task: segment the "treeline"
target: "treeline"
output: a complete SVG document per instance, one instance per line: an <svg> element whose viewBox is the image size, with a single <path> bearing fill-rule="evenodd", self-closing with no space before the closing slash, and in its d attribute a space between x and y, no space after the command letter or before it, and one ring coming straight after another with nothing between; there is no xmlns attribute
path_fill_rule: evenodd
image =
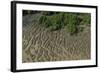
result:
<svg viewBox="0 0 100 73"><path fill-rule="evenodd" d="M38 25L39 24L45 27L50 29L52 31L59 30L63 28L64 26L66 28L67 32L69 32L71 35L79 32L80 31L81 31L85 28L83 27L79 27L80 25L89 26L90 26L91 22L91 14L89 13L79 13L65 12L59 12L45 11L30 11L32 10L25 11L24 9L23 14L23 15L30 14L31 14L41 13L41 15L38 21Z"/></svg>

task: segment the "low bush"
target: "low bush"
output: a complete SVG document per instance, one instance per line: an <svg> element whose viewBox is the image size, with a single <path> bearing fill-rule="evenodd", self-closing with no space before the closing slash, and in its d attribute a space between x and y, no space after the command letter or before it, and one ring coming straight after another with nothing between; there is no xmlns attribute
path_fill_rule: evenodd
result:
<svg viewBox="0 0 100 73"><path fill-rule="evenodd" d="M76 33L77 31L77 27L78 23L76 22L78 22L78 18L77 15L73 14L69 14L68 18L68 22L67 27L68 31L71 35Z"/></svg>
<svg viewBox="0 0 100 73"><path fill-rule="evenodd" d="M47 17L43 15L39 18L39 24L44 24L47 19Z"/></svg>
<svg viewBox="0 0 100 73"><path fill-rule="evenodd" d="M90 25L91 23L91 15L89 14L84 14L83 18L82 19L82 24L85 25Z"/></svg>
<svg viewBox="0 0 100 73"><path fill-rule="evenodd" d="M50 26L50 29L54 31L54 30L58 30L64 27L65 25L67 30L71 35L77 33L79 27L78 26L83 24L87 25L85 24L90 24L91 18L90 14L87 14L83 13L85 14L80 13L82 14L78 13L72 13L58 12L60 13L54 12L55 13L51 12L42 12L42 14L39 20L39 24L41 24L45 27L49 28ZM81 32L83 30L82 28Z"/></svg>

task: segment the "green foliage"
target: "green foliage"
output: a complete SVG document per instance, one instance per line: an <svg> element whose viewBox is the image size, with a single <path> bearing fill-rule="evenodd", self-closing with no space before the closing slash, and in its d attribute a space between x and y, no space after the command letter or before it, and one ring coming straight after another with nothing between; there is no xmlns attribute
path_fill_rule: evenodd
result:
<svg viewBox="0 0 100 73"><path fill-rule="evenodd" d="M48 27L52 26L52 22L51 22L50 18L47 18L45 21L45 22L44 26L47 27Z"/></svg>
<svg viewBox="0 0 100 73"><path fill-rule="evenodd" d="M45 22L47 19L47 17L43 15L42 15L39 20L39 24L45 24Z"/></svg>
<svg viewBox="0 0 100 73"><path fill-rule="evenodd" d="M67 27L69 33L72 34L73 34L77 32L77 25L78 19L77 21L78 17L74 14L69 14L68 19L69 17Z"/></svg>
<svg viewBox="0 0 100 73"><path fill-rule="evenodd" d="M90 25L91 23L91 15L89 14L84 14L82 18L82 22L80 22L84 25Z"/></svg>
<svg viewBox="0 0 100 73"><path fill-rule="evenodd" d="M62 23L60 15L55 15L50 18L53 20L52 23L52 30L57 30L61 28L62 27L61 24L62 24L61 21Z"/></svg>
<svg viewBox="0 0 100 73"><path fill-rule="evenodd" d="M41 12L42 15L41 16L39 20L39 24L42 24L44 27L49 28L53 31L58 30L64 27L65 25L67 30L71 35L76 33L79 31L77 30L82 31L83 29L84 28L80 29L82 28L78 28L78 26L84 24L82 25L86 25L90 24L91 18L90 14L83 13L85 14L81 13L72 13L58 12L60 13L54 12Z"/></svg>
<svg viewBox="0 0 100 73"><path fill-rule="evenodd" d="M64 14L63 23L65 27L67 25L69 21L68 22L68 13L66 14L65 12Z"/></svg>

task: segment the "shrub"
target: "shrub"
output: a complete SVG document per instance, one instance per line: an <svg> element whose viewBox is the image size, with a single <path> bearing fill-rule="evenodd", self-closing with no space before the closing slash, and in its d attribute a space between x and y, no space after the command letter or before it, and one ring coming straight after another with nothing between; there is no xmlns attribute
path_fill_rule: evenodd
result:
<svg viewBox="0 0 100 73"><path fill-rule="evenodd" d="M91 15L88 13L84 13L86 14L83 13L81 14L80 15L80 20L81 18L80 24L83 25L90 25L91 23Z"/></svg>
<svg viewBox="0 0 100 73"><path fill-rule="evenodd" d="M60 14L56 14L51 17L52 23L52 28L50 29L54 30L58 30L62 28L63 24L63 17L62 13L58 13Z"/></svg>
<svg viewBox="0 0 100 73"><path fill-rule="evenodd" d="M39 19L39 24L44 24L47 19L46 16L42 15Z"/></svg>
<svg viewBox="0 0 100 73"><path fill-rule="evenodd" d="M45 20L44 26L47 27L53 26L52 25L52 23L49 17Z"/></svg>
<svg viewBox="0 0 100 73"><path fill-rule="evenodd" d="M76 33L77 31L77 21L78 23L77 16L74 14L69 14L68 19L67 29L68 31L71 35Z"/></svg>
<svg viewBox="0 0 100 73"><path fill-rule="evenodd" d="M82 23L86 25L90 25L91 23L91 15L89 14L84 14L82 21Z"/></svg>
<svg viewBox="0 0 100 73"><path fill-rule="evenodd" d="M79 28L77 27L83 23L84 24L90 24L91 17L89 16L91 15L84 13L86 14L81 13L83 14L77 13L72 13L58 12L60 13L54 12L41 12L42 14L39 20L39 24L42 24L44 27L49 28L50 26L50 29L56 31L54 30L58 30L65 26L66 26L67 31L72 35L73 34L77 33L78 31L82 31L83 29L84 28Z"/></svg>

